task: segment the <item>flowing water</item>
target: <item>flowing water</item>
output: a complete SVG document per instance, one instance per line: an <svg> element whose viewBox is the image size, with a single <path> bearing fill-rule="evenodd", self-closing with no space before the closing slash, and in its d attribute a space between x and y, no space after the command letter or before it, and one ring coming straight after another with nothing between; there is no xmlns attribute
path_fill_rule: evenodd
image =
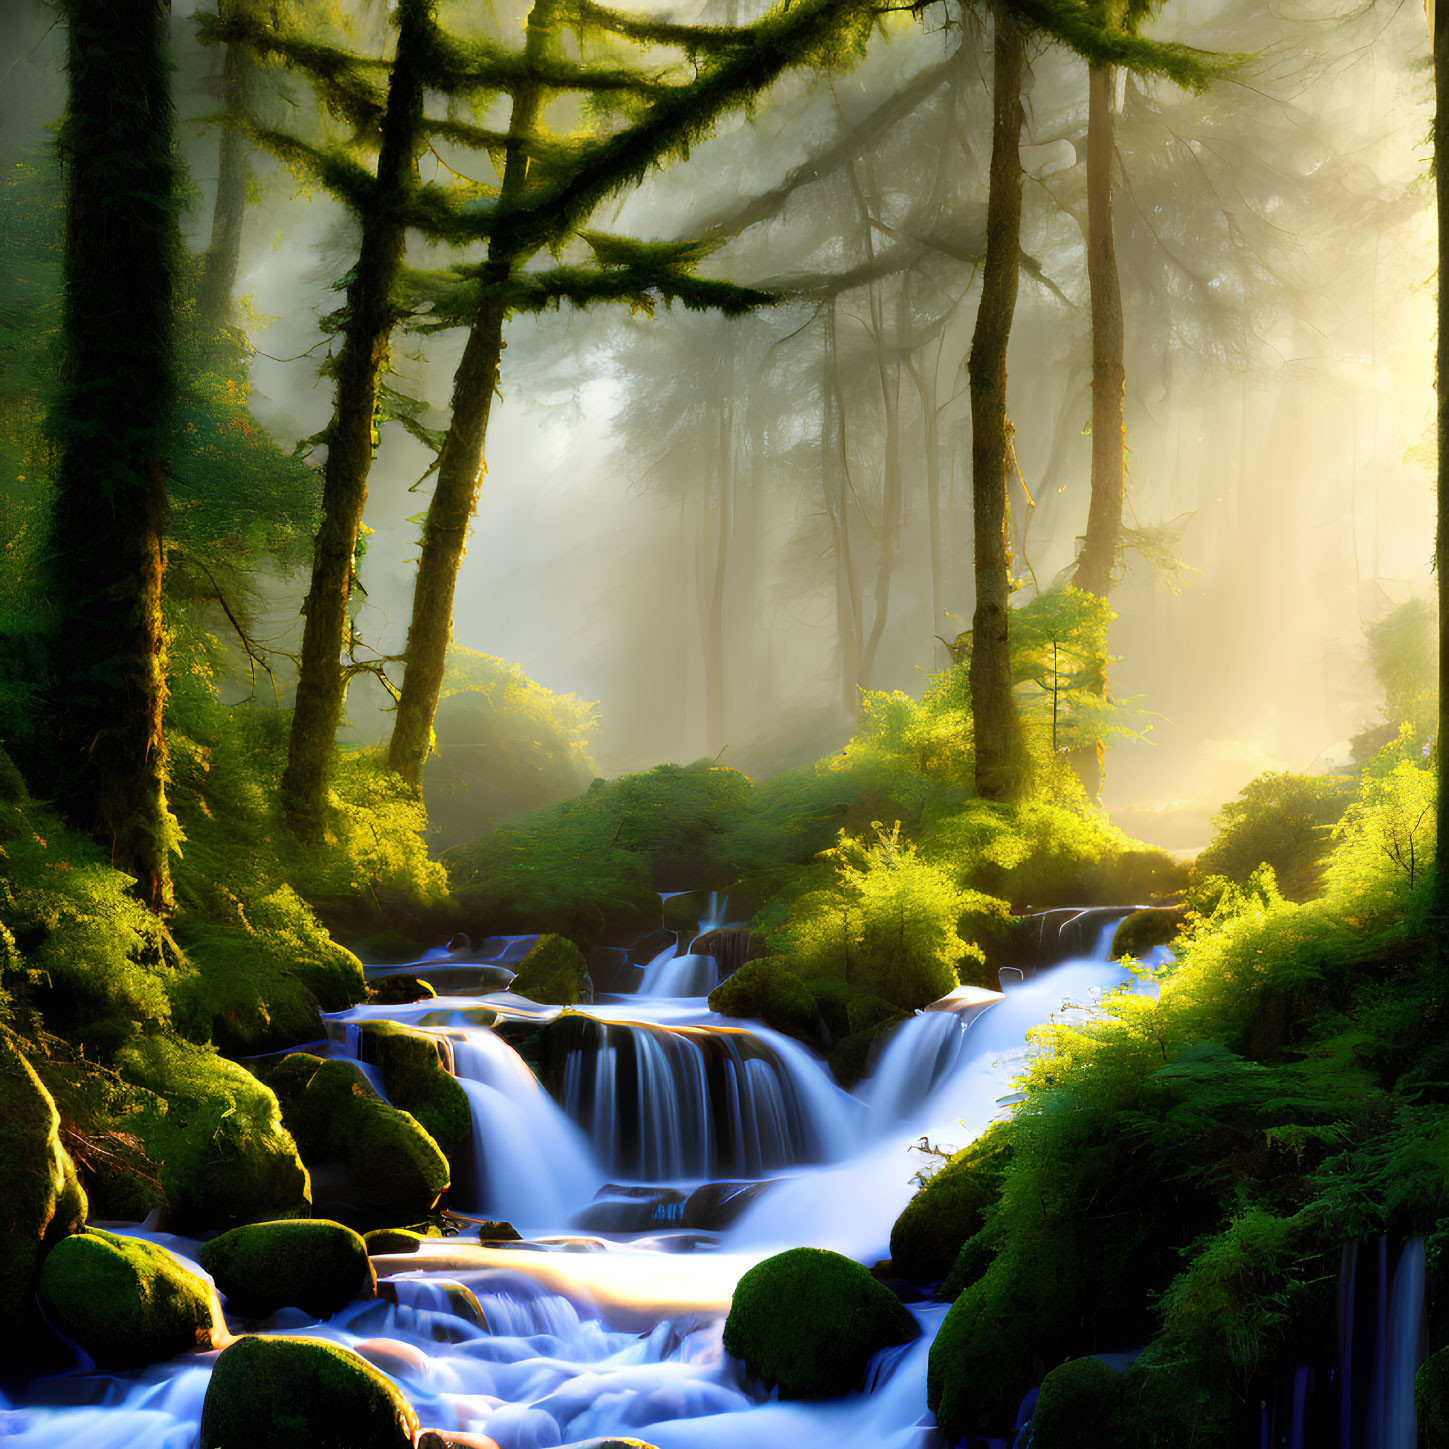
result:
<svg viewBox="0 0 1449 1449"><path fill-rule="evenodd" d="M358 1351L395 1379L429 1428L489 1436L503 1449L548 1449L606 1434L638 1438L667 1449L750 1444L753 1449L943 1449L925 1402L926 1355L945 1307L914 1305L920 1338L875 1360L866 1390L823 1405L762 1403L722 1349L722 1324L735 1283L750 1266L783 1247L830 1247L868 1264L888 1255L890 1227L915 1190L922 1138L943 1150L963 1147L1004 1111L1029 1052L1027 1030L1055 1016L1090 1011L1102 993L1132 979L1106 956L1117 914L1094 918L1083 954L1018 981L988 1008L920 1012L884 1039L868 1076L852 1094L840 1089L817 1052L766 1028L713 1015L705 999L717 962L681 946L649 963L638 995L603 997L567 1017L502 990L527 938L494 939L472 954L436 952L410 968L451 993L409 1006L357 1008L326 1020L331 1054L356 1057L361 1022L384 1017L434 1032L473 1109L472 1180L455 1183L450 1205L461 1214L512 1221L526 1240L512 1249L482 1245L474 1232L426 1242L419 1254L376 1259L381 1295L319 1324L297 1309L279 1312L266 1331L322 1334ZM28 1387L21 1402L0 1401L0 1438L28 1449L193 1449L212 1355L191 1355L135 1373L99 1374L85 1365ZM1385 1285L1384 1320L1407 1342L1414 1306ZM1383 1380L1376 1421L1395 1421L1403 1407ZM513 1044L532 1037L549 1092ZM1043 927L1055 937L1088 923L1069 913ZM701 932L723 924L723 903L714 902ZM164 1244L188 1258L196 1244L161 1235Z"/></svg>

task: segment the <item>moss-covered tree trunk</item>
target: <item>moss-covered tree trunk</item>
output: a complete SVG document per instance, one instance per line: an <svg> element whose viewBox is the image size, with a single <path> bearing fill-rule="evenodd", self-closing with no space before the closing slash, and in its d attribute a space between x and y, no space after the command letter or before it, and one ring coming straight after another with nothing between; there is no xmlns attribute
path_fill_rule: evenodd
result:
<svg viewBox="0 0 1449 1449"><path fill-rule="evenodd" d="M246 201L247 146L238 129L229 122L247 112L254 70L253 62L240 41L225 46L222 75L222 121L218 144L218 175L210 242L204 258L197 310L203 337L226 325L231 319L232 298L238 266Z"/></svg>
<svg viewBox="0 0 1449 1449"><path fill-rule="evenodd" d="M406 223L402 203L415 187L417 158L422 142L422 87L417 67L430 10L429 0L402 0L399 10L399 33L382 130L374 203L362 214L362 239L347 295L341 347L333 365L336 391L323 476L323 518L315 542L311 582L303 608L305 623L287 763L281 782L281 805L288 827L301 838L315 838L322 830L336 733L340 723L348 675L342 659L349 642L349 608L356 550L367 494L379 385L388 365L390 335L398 317L393 290L404 252Z"/></svg>
<svg viewBox="0 0 1449 1449"><path fill-rule="evenodd" d="M506 230L490 246L488 276L496 288L485 295L471 323L463 358L455 375L450 424L444 441L433 495L426 514L405 657L405 672L389 744L389 766L413 786L420 786L423 767L429 751L451 635L456 583L485 471L484 452L491 404L498 386L506 311L502 296L509 275L525 258L506 241ZM524 83L515 91L499 199L500 214L519 204L527 184L531 146L544 98L543 86ZM525 58L540 61L553 45L555 0L536 0L528 18Z"/></svg>
<svg viewBox="0 0 1449 1449"><path fill-rule="evenodd" d="M1125 381L1123 312L1113 233L1111 176L1114 147L1112 105L1114 70L1108 66L1091 66L1089 73L1089 118L1087 152L1088 260L1092 333L1092 421L1091 484L1088 522L1073 581L1076 587L1105 598L1111 589L1119 545L1124 492L1124 433L1123 400Z"/></svg>
<svg viewBox="0 0 1449 1449"><path fill-rule="evenodd" d="M1006 536L1006 471L1007 465L1006 358L1019 280L1020 226L1023 175L1019 156L1024 40L1023 29L1003 0L994 3L993 134L989 179L985 261L980 302L968 362L972 439L975 600L969 673L974 737L976 790L983 799L1010 798L1020 779L1020 726L1012 694L1008 640L1010 590Z"/></svg>
<svg viewBox="0 0 1449 1449"><path fill-rule="evenodd" d="M72 820L110 843L115 866L136 878L138 894L157 912L170 906L169 850L174 834L165 799L166 749L162 726L166 686L166 656L161 603L166 507L165 456L176 392L173 339L180 244L168 36L169 7L164 0L67 0L69 101L60 141L67 190L61 384L48 422L56 445L55 495L46 560L53 617L51 715L54 796Z"/></svg>
<svg viewBox="0 0 1449 1449"><path fill-rule="evenodd" d="M1432 916L1439 952L1449 951L1449 819L1449 751L1445 742L1449 735L1449 585L1445 585L1449 574L1449 282L1449 158L1445 155L1449 133L1449 7L1442 4L1432 6L1435 86L1435 175L1438 234L1437 442L1437 524L1435 562L1438 587L1439 703L1436 749L1438 788L1436 817L1437 837Z"/></svg>

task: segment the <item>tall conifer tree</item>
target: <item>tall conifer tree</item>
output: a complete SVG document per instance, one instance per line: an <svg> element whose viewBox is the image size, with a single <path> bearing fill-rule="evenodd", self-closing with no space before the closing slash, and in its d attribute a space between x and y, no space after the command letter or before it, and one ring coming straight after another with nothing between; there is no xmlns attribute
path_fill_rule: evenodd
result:
<svg viewBox="0 0 1449 1449"><path fill-rule="evenodd" d="M51 706L55 797L72 819L110 842L116 867L136 877L138 893L154 911L171 906L169 855L175 832L165 803L166 749L162 726L167 673L161 597L165 559L166 439L176 397L173 330L180 247L166 0L66 0L68 107L60 138L67 192L60 390L48 422L56 447L55 494L46 562L53 623Z"/></svg>

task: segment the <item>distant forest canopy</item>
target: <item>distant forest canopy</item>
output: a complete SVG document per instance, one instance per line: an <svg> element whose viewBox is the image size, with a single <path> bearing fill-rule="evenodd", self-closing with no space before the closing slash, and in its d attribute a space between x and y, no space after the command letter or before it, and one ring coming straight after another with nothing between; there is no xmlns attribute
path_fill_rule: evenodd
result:
<svg viewBox="0 0 1449 1449"><path fill-rule="evenodd" d="M623 305L575 309L565 278L551 296L515 297L477 524L459 580L456 639L602 705L593 747L603 770L707 752L762 774L845 739L860 687L919 689L972 618L971 421L965 365L980 300L991 117L992 22L938 6L841 33L834 70L804 63L638 186L581 218L561 264L617 270L621 262L582 234L710 240L697 254L651 259L706 283L767 290L777 299L740 317L659 306L662 293L620 288ZM1200 94L1158 77L1113 72L1115 237L1123 316L1127 496L1110 687L1158 712L1157 751L1123 751L1108 776L1109 801L1185 792L1172 778L1187 771L1214 804L1263 766L1340 763L1377 706L1362 630L1427 588L1428 250L1426 33L1414 15L1353 9L1325 22L1225 6L1163 9L1144 34L1254 58ZM309 82L301 49L240 59L244 4L207 18L178 6L170 21L179 143L190 191L181 219L200 311L215 304L218 249L236 248L229 321L249 356L225 382L287 447L328 427L332 383L317 373L360 240L343 185L214 122L228 108L310 147L340 144L379 95L395 30L380 11L296 6L276 21L288 34L364 56L351 94ZM1088 516L1092 352L1087 259L1088 65L1039 34L1027 42L1021 136L1023 265L1009 356L1009 544L1018 605L1071 569ZM462 328L394 336L352 609L365 658L403 652L431 450L448 424ZM3 153L11 205L46 187L45 130L63 106L60 29L36 6L9 40ZM441 118L419 151L419 184L458 199L506 170L511 82L499 72L425 104ZM251 559L253 637L294 651L309 527ZM573 164L569 147L636 120L648 97L610 82L591 99L555 92L543 115L553 176ZM385 697L367 673L352 681L351 738L386 737ZM408 232L406 266L437 269L467 226ZM244 652L213 600L206 624L236 663ZM739 4L696 17L714 27L754 21ZM6 508L23 507L35 473L17 465ZM500 9L495 35L512 46L526 14ZM16 298L34 297L38 268L22 257ZM32 245L35 220L7 230L7 248ZM496 130L492 150L469 149L467 127ZM610 65L627 36L588 40ZM677 60L662 30L645 56ZM440 317L443 299L415 293L413 305Z"/></svg>

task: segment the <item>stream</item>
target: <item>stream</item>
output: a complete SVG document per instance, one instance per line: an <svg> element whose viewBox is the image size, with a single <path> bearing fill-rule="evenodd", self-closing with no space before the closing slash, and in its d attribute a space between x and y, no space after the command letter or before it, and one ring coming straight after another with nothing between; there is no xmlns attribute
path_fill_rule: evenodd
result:
<svg viewBox="0 0 1449 1449"><path fill-rule="evenodd" d="M710 1012L704 993L715 983L715 960L670 946L645 968L638 992L584 1004L552 1096L505 1037L485 1023L545 1023L560 1013L502 990L532 938L494 939L468 954L433 952L409 967L435 983L440 997L404 1006L365 1006L324 1018L331 1055L356 1058L360 1022L383 1018L432 1031L469 1097L474 1118L472 1180L454 1182L449 1207L460 1216L511 1221L524 1241L504 1247L480 1244L476 1228L426 1242L417 1254L375 1257L381 1297L355 1303L321 1324L297 1308L280 1311L265 1331L326 1336L360 1353L392 1377L430 1429L489 1437L502 1449L548 1449L606 1435L640 1439L664 1449L750 1444L751 1448L945 1449L926 1404L926 1356L946 1306L928 1301L907 1305L923 1331L914 1343L876 1356L864 1391L821 1404L761 1402L722 1347L723 1322L735 1283L755 1262L791 1246L829 1247L869 1265L888 1256L891 1226L916 1189L915 1172L934 1163L918 1144L960 1149L1007 1111L1035 1024L1091 1010L1103 993L1133 979L1107 955L1119 911L1058 915L1043 931L1079 954L1027 977L1005 972L1004 995L990 1002L918 1013L882 1039L868 1076L850 1093L837 1086L821 1055L792 1038ZM84 1361L0 1404L0 1439L28 1449L194 1449L213 1354L185 1356L132 1373L100 1373ZM116 1229L159 1242L193 1264L196 1241L132 1227Z"/></svg>

